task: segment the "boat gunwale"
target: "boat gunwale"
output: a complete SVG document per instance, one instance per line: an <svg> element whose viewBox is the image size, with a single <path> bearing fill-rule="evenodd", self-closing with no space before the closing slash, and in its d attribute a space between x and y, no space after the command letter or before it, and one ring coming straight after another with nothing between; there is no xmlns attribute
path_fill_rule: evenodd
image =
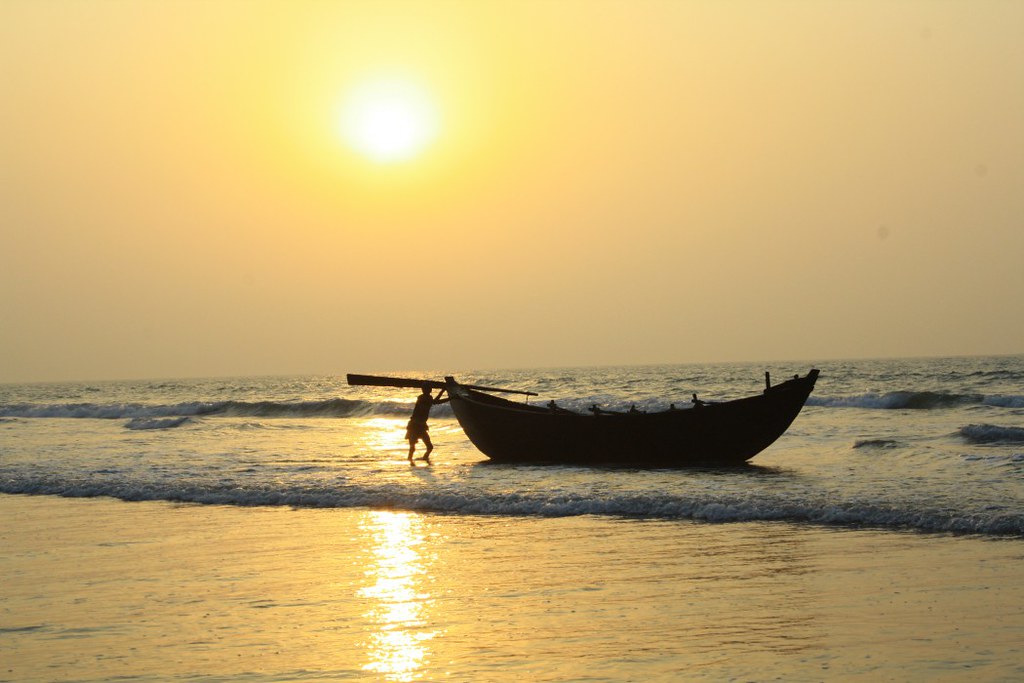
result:
<svg viewBox="0 0 1024 683"><path fill-rule="evenodd" d="M760 393L723 401L701 401L696 404L688 403L681 407L670 407L663 410L651 411L622 411L602 410L582 412L558 406L531 404L527 402L521 403L474 389L460 383L451 376L445 378L449 395L458 399L473 402L488 408L537 415L549 415L553 417L606 418L612 419L621 418L637 419L647 417L685 414L695 410L712 409L758 401L775 397L770 395L785 391L807 382L815 383L819 374L817 369L812 368L805 376L797 375L775 385L767 387ZM458 391L458 395L452 393L453 387Z"/></svg>

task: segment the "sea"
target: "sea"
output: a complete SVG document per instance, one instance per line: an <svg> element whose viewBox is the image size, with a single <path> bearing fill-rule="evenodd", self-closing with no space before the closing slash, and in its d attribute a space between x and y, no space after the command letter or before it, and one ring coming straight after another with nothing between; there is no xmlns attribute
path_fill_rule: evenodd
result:
<svg viewBox="0 0 1024 683"><path fill-rule="evenodd" d="M299 519L331 524L334 551L353 560L332 578L306 577L320 591L334 591L334 616L317 613L336 658L303 660L317 645L295 648L279 622L239 653L240 669L195 658L196 644L224 653L205 636L168 643L165 656L129 657L118 671L82 657L91 645L117 648L140 635L126 616L71 639L65 617L33 613L27 573L46 574L46 541L18 537L17 515L4 532L19 542L37 543L0 568L27 581L22 595L9 586L0 597L0 680L571 680L824 680L841 671L852 678L1009 680L1024 675L1022 606L1012 580L1024 552L1024 356L1004 356L489 370L428 369L381 374L438 379L450 374L467 383L532 391L569 409L656 410L688 404L692 394L709 403L760 393L768 370L774 383L818 367L822 375L802 412L782 438L743 467L656 469L493 464L469 442L446 404L433 408L430 425L435 448L430 462L408 462L404 430L417 390L348 386L343 375L0 384L0 500L16 511L47 503L48 516L108 525L96 545L160 543L160 527L206 529L191 544L208 548L200 567L217 552L219 525L255 534L255 525L282 535L260 541L277 547L312 530ZM915 610L886 622L918 649L879 645L879 611L866 606L880 590L905 576L904 597L933 579L941 556L959 580L999 566L1005 591L988 593L1008 611L1002 623L977 624L977 643L964 628L955 646ZM302 572L308 556L281 551L270 565L231 585ZM950 609L963 596L952 583L936 590L926 608ZM73 556L87 531L69 525L53 542ZM279 605L297 588L268 585L262 608ZM110 576L128 579L135 555L114 558ZM221 604L198 588L212 577L181 579L206 601L200 610ZM803 604L811 576L825 596L817 606ZM366 550L383 537L399 547L393 557ZM816 613L842 645L823 643ZM268 648L279 654L257 666L250 657ZM343 614L348 625L337 632L323 625ZM682 627L719 619L720 629ZM225 628L247 633L247 616ZM410 589L396 598L387 586ZM955 569L966 556L981 558ZM151 526L154 537L136 538Z"/></svg>
<svg viewBox="0 0 1024 683"><path fill-rule="evenodd" d="M350 387L343 376L246 378L0 385L0 492L78 497L107 496L126 501L153 500L243 506L278 505L325 508L370 507L435 513L540 517L587 515L671 520L764 521L1024 537L1024 357L820 362L821 376L801 415L779 441L740 470L678 470L494 465L471 445L445 404L432 410L432 432L436 447L429 475L409 473L403 429L418 391L405 389ZM761 392L766 367L776 382L811 369L807 362L776 365L736 363L726 364L461 372L457 377L466 383L531 390L569 409L666 409L670 403L686 406L693 392L706 401L728 400ZM448 370L395 374L442 379Z"/></svg>

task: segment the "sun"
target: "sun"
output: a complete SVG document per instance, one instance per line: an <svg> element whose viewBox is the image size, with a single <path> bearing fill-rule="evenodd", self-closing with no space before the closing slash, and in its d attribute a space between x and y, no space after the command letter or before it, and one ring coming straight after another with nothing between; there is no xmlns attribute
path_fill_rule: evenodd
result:
<svg viewBox="0 0 1024 683"><path fill-rule="evenodd" d="M439 131L439 112L428 91L412 80L398 79L377 79L366 81L354 87L343 101L339 123L339 131L343 140L354 150L372 161L383 164L407 161L419 155L434 141Z"/></svg>

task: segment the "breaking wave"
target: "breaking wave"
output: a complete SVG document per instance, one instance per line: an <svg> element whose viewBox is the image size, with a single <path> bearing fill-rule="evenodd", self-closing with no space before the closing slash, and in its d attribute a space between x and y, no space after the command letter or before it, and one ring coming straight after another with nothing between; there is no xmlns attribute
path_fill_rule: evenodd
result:
<svg viewBox="0 0 1024 683"><path fill-rule="evenodd" d="M633 518L718 522L780 521L844 527L900 529L931 533L942 532L1024 537L1024 511L999 507L962 511L942 507L922 508L915 504L867 503L860 501L833 501L826 498L801 500L767 495L742 497L710 493L695 494L643 493L589 496L565 492L482 492L455 485L422 490L387 484L372 486L341 483L329 486L242 487L231 485L138 482L105 477L101 480L68 481L55 477L0 479L0 492L12 494L38 494L71 497L110 497L126 501L165 501L212 505L253 506L286 506L298 508L383 508L423 512L540 517L563 517L593 515Z"/></svg>
<svg viewBox="0 0 1024 683"><path fill-rule="evenodd" d="M986 396L983 402L986 405L1005 408L1024 408L1024 396L1016 396L1012 395L1006 396L998 396Z"/></svg>
<svg viewBox="0 0 1024 683"><path fill-rule="evenodd" d="M986 405L994 407L1015 408L1024 407L1024 396L1005 395L959 394L955 393L899 391L881 394L869 393L859 395L831 397L811 395L807 401L807 405L832 408L905 409L923 410L959 407L973 405Z"/></svg>
<svg viewBox="0 0 1024 683"><path fill-rule="evenodd" d="M890 449L899 447L901 445L898 441L889 439L866 439L856 441L853 446L854 449L868 448L877 449Z"/></svg>
<svg viewBox="0 0 1024 683"><path fill-rule="evenodd" d="M164 405L156 405L133 403L108 404L86 403L44 404L16 404L0 405L0 418L55 418L151 420L163 418L200 417L210 416L272 418L342 418L378 415L409 415L413 404L385 401L377 402L337 398L317 401L280 402L276 401L256 401L186 402ZM451 415L450 407L444 405L436 407L433 414L437 416ZM131 428L154 428L141 426Z"/></svg>
<svg viewBox="0 0 1024 683"><path fill-rule="evenodd" d="M314 418L352 418L376 416L408 416L411 412L413 403L335 398L309 401L190 401L168 404L124 403L60 403L48 404L24 403L0 405L0 422L23 418L113 419L138 420L189 417ZM983 405L1002 408L1024 408L1024 396L1005 395L957 394L900 391L882 394L870 393L853 396L810 396L806 405L829 408L908 409L922 410L974 405ZM662 399L640 399L632 401L603 396L559 400L557 405L585 414L595 404L605 410L623 412L634 408L651 412L669 409L670 403ZM451 407L447 404L434 407L432 414L436 417L452 417ZM688 399L670 405L679 409L692 408Z"/></svg>
<svg viewBox="0 0 1024 683"><path fill-rule="evenodd" d="M191 418L187 417L163 418L140 418L134 418L125 424L125 428L132 430L153 430L170 429L178 427L189 422Z"/></svg>
<svg viewBox="0 0 1024 683"><path fill-rule="evenodd" d="M1014 427L1005 427L988 424L971 424L961 428L958 433L971 444L995 444L999 443L1010 444L1024 444L1024 428Z"/></svg>

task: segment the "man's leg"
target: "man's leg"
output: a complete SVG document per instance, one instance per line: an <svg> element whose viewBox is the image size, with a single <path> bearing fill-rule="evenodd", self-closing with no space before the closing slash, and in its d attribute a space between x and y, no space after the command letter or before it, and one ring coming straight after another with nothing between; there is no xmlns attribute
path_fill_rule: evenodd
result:
<svg viewBox="0 0 1024 683"><path fill-rule="evenodd" d="M417 440L416 437L410 437L409 442L410 446L409 447L408 459L411 463L413 461L416 444Z"/></svg>
<svg viewBox="0 0 1024 683"><path fill-rule="evenodd" d="M426 450L424 454L423 459L429 461L429 457L431 452L433 448L432 442L429 435L425 433L422 437L423 442L426 446Z"/></svg>

